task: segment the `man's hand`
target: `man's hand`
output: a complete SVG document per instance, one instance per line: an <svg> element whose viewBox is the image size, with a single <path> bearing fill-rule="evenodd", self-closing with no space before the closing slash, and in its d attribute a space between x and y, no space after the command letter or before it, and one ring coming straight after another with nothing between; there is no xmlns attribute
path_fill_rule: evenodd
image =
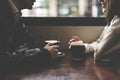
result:
<svg viewBox="0 0 120 80"><path fill-rule="evenodd" d="M50 43L49 43L45 45L44 48L45 49L49 51L51 55L52 59L57 59L58 57L58 53L57 55L59 46L57 45L53 45Z"/></svg>

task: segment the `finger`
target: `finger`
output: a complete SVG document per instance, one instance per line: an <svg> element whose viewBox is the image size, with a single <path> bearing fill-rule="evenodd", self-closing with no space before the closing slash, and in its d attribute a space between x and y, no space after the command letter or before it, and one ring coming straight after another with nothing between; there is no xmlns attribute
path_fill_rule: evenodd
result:
<svg viewBox="0 0 120 80"><path fill-rule="evenodd" d="M59 46L58 45L54 45L55 48L59 48Z"/></svg>
<svg viewBox="0 0 120 80"><path fill-rule="evenodd" d="M70 44L73 42L74 42L79 40L73 39L72 39L67 43Z"/></svg>
<svg viewBox="0 0 120 80"><path fill-rule="evenodd" d="M52 46L52 43L47 43L46 46Z"/></svg>
<svg viewBox="0 0 120 80"><path fill-rule="evenodd" d="M73 42L73 39L72 39L67 43L70 44Z"/></svg>
<svg viewBox="0 0 120 80"><path fill-rule="evenodd" d="M79 40L81 39L77 36L73 36L71 37L75 40Z"/></svg>
<svg viewBox="0 0 120 80"><path fill-rule="evenodd" d="M68 49L71 49L71 45L69 45Z"/></svg>

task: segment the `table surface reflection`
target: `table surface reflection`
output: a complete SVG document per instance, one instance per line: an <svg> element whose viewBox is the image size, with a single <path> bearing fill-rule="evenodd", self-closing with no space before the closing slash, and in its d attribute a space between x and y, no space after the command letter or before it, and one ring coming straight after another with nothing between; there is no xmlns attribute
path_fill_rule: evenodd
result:
<svg viewBox="0 0 120 80"><path fill-rule="evenodd" d="M57 62L53 64L48 66L41 69L41 67L39 70L39 68L33 71L20 71L14 72L8 75L5 80L120 80L120 76L119 71L112 67L107 65L97 65L94 63L94 59L91 55L86 57L85 60L81 61L75 61L71 60L71 56L70 52L66 52L66 55L63 60Z"/></svg>

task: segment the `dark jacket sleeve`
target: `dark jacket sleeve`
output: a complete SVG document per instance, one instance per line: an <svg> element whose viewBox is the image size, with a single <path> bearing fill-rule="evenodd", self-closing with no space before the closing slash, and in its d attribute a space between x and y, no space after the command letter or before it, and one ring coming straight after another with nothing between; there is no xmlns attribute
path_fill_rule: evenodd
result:
<svg viewBox="0 0 120 80"><path fill-rule="evenodd" d="M46 64L46 63L51 61L51 57L49 51L48 51L45 49L40 50L39 48L31 48L30 50L29 46L26 45L28 44L24 44L22 45L11 54L8 55L13 59L14 64L15 63L21 65L28 65L26 66L30 65L34 65L38 64L41 65Z"/></svg>
<svg viewBox="0 0 120 80"><path fill-rule="evenodd" d="M7 7L3 7L6 9L4 11L3 8L0 8L1 12L2 11L0 18L0 73L2 73L2 69L5 73L5 70L8 71L8 69L12 68L15 65L19 65L17 66L22 65L20 66L24 65L28 66L33 64L37 64L37 63L41 65L42 63L46 63L46 62L51 60L51 58L50 54L47 50L43 49L35 48L34 49L32 41L28 34L28 32L21 19L19 15L18 18L15 19L15 24L14 21L13 17L12 12L6 12L8 11L10 7L6 5L5 6ZM4 0L6 1L8 0ZM12 14L9 14L10 13Z"/></svg>
<svg viewBox="0 0 120 80"><path fill-rule="evenodd" d="M12 59L14 63L15 60L16 63L20 63L29 64L36 63L37 65L37 63L41 64L42 63L46 63L46 62L51 60L51 57L49 51L45 50L46 49L34 48L32 39L30 35L29 36L29 32L27 28L23 23L20 16L19 18L18 16L18 19L16 19L15 25L13 29L13 31L10 42L9 51L10 52L9 55Z"/></svg>

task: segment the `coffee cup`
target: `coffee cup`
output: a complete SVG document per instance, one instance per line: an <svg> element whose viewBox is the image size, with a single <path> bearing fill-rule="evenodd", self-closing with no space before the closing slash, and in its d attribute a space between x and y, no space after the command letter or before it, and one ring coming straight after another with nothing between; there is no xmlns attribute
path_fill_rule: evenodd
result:
<svg viewBox="0 0 120 80"><path fill-rule="evenodd" d="M53 45L59 45L60 43L60 41L58 40L45 40L45 44L51 43Z"/></svg>
<svg viewBox="0 0 120 80"><path fill-rule="evenodd" d="M59 45L60 46L60 41L58 40L45 40L45 44L51 43L53 45ZM64 58L65 54L65 53L60 50L60 48L58 50L58 54L57 52L58 56L59 61L60 60Z"/></svg>
<svg viewBox="0 0 120 80"><path fill-rule="evenodd" d="M85 53L84 55L85 50L85 46L83 45L73 45L72 47L71 45L72 58L72 60L83 60L85 57Z"/></svg>

